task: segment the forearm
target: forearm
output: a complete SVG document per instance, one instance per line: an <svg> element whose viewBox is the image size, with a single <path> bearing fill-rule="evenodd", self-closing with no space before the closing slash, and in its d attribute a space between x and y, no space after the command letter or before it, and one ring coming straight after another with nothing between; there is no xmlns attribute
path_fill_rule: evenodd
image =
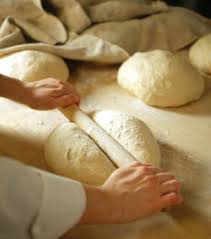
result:
<svg viewBox="0 0 211 239"><path fill-rule="evenodd" d="M76 104L80 104L80 97L74 89L72 85L67 82L64 82L58 79L50 78L43 79L33 82L23 82L0 74L0 97L8 98L8 99L27 105L32 108L38 110L50 110L59 107L65 107L69 105Z"/></svg>
<svg viewBox="0 0 211 239"><path fill-rule="evenodd" d="M29 93L24 83L18 80L5 76L0 74L0 96L6 98L13 100L17 102L25 104Z"/></svg>
<svg viewBox="0 0 211 239"><path fill-rule="evenodd" d="M111 223L115 222L117 206L114 205L110 196L104 191L102 187L96 187L85 185L84 187L86 192L87 204L86 209L81 219L79 224L98 224Z"/></svg>

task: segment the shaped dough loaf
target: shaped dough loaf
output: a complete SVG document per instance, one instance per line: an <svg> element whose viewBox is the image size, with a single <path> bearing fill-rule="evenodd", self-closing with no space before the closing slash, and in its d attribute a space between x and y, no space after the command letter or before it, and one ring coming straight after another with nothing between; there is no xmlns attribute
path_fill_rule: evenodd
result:
<svg viewBox="0 0 211 239"><path fill-rule="evenodd" d="M200 39L190 48L189 55L191 62L197 69L203 73L211 75L211 34L208 34Z"/></svg>
<svg viewBox="0 0 211 239"><path fill-rule="evenodd" d="M134 117L124 113L116 111L107 110L97 112L93 116L94 120L108 133L116 140L132 155L139 161L143 163L149 163L155 166L159 167L161 158L159 147L150 130L144 122Z"/></svg>
<svg viewBox="0 0 211 239"><path fill-rule="evenodd" d="M115 166L111 162L95 143L92 139L87 136L79 127L72 123L64 123L57 127L49 136L46 143L45 148L45 158L48 165L54 172L64 176L69 177L73 179L78 180L84 183L94 185L99 185L104 183L104 182L115 169Z"/></svg>
<svg viewBox="0 0 211 239"><path fill-rule="evenodd" d="M147 52L145 53L136 53L126 61L123 63L118 72L118 84L142 100L147 104L155 106L165 107L172 106L180 106L200 98L204 90L204 81L197 70L183 57L180 57L180 55L171 53L167 51L157 50Z"/></svg>
<svg viewBox="0 0 211 239"><path fill-rule="evenodd" d="M4 56L0 58L0 73L13 78L16 78L22 81L35 81L51 77L60 79L64 81L68 79L69 75L69 71L67 66L63 59L57 56L48 53L32 50L26 50L24 51L18 52L8 55Z"/></svg>

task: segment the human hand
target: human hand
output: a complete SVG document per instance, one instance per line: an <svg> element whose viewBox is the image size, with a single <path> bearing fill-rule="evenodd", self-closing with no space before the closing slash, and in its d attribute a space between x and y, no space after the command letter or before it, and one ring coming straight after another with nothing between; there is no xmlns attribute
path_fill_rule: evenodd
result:
<svg viewBox="0 0 211 239"><path fill-rule="evenodd" d="M128 166L122 167L113 172L111 175L103 185L97 188L86 185L85 189L87 197L87 208L80 222L82 224L113 223L125 223L144 218L165 209L178 204L183 201L180 191L180 184L173 174L168 172L162 172L161 170L150 165L144 165L138 162L135 162Z"/></svg>
<svg viewBox="0 0 211 239"><path fill-rule="evenodd" d="M123 223L147 217L162 210L178 204L183 201L182 197L180 193L180 184L173 174L168 172L163 172L159 169L154 167L151 165L143 165L138 162L135 162L128 166L120 168L113 173L104 184L102 187L104 192L107 194L116 212L113 219L115 223Z"/></svg>
<svg viewBox="0 0 211 239"><path fill-rule="evenodd" d="M79 104L80 102L80 97L74 89L72 85L68 82L64 82L60 80L52 78L48 78L39 81L27 83L25 85L27 89L28 94L26 94L25 99L27 105L34 109L41 110L48 110L53 109L59 107L65 107L69 105L75 104Z"/></svg>

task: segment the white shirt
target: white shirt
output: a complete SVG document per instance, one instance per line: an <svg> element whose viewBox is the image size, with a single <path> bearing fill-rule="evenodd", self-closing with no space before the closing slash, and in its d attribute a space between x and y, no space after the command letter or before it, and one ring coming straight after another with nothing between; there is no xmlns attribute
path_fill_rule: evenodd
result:
<svg viewBox="0 0 211 239"><path fill-rule="evenodd" d="M81 183L45 172L22 164L16 161L0 156L0 239L57 239L73 226L78 223L85 210L86 204L86 197L84 189Z"/></svg>

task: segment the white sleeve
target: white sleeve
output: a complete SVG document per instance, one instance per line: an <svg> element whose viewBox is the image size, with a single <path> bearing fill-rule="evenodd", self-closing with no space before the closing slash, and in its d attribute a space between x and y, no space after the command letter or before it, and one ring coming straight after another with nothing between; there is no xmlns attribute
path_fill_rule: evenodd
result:
<svg viewBox="0 0 211 239"><path fill-rule="evenodd" d="M86 196L82 185L78 182L61 177L30 167L4 157L0 157L0 173L1 177L0 196L0 238L5 239L18 238L27 239L31 238L36 239L57 239L78 222L83 214L86 206Z"/></svg>
<svg viewBox="0 0 211 239"><path fill-rule="evenodd" d="M55 175L39 170L43 183L43 194L41 206L37 217L32 228L32 232L33 238L38 239L51 239L58 238L71 228L78 223L84 212L86 207L86 197L84 189L81 183Z"/></svg>

